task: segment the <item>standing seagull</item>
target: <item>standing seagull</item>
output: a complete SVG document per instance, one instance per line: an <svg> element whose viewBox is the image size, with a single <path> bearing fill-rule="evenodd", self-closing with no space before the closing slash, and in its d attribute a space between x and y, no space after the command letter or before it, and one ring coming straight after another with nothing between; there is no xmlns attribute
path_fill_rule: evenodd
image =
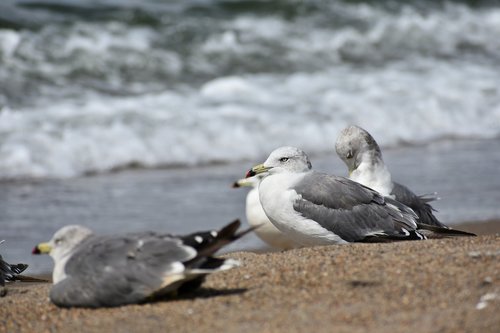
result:
<svg viewBox="0 0 500 333"><path fill-rule="evenodd" d="M53 286L50 292L50 298L56 305L64 307L107 307L146 302L180 290L194 289L202 283L205 276L211 273L229 269L238 265L237 261L230 259L219 259L212 256L217 250L239 238L252 229L237 233L240 221L234 221L218 231L199 232L184 236L176 236L151 232L129 234L118 236L96 236L90 230L82 226L74 225L66 226L57 231L49 242L37 245L33 250L33 254L49 253L55 263L53 274Z"/></svg>
<svg viewBox="0 0 500 333"><path fill-rule="evenodd" d="M237 181L232 186L236 188L243 187L253 187L248 193L246 199L246 216L249 224L255 228L255 232L259 238L272 247L280 249L290 249L300 247L300 244L293 241L274 226L265 213L260 202L258 187L263 175L257 175L253 177L241 179Z"/></svg>
<svg viewBox="0 0 500 333"><path fill-rule="evenodd" d="M259 186L260 201L267 216L276 227L298 243L308 246L314 245L341 244L352 242L380 242L406 240L418 240L426 238L416 231L416 216L412 210L396 201L382 196L377 192L358 183L345 178L312 171L312 167L307 155L300 149L293 147L282 147L273 151L265 162L252 168L249 172L248 177L263 173L264 177Z"/></svg>
<svg viewBox="0 0 500 333"><path fill-rule="evenodd" d="M431 197L419 196L414 193L404 185L392 181L390 173L383 160L381 150L374 138L365 130L357 126L350 126L342 130L337 140L335 146L337 154L348 167L350 179L373 189L385 196L389 196L392 198L413 209L419 218L418 225L426 224L427 229L432 229L433 232L450 235L476 236L474 234L452 229L440 222L433 213L433 208L428 202L432 201L436 198ZM428 226L435 226L438 228L432 228Z"/></svg>

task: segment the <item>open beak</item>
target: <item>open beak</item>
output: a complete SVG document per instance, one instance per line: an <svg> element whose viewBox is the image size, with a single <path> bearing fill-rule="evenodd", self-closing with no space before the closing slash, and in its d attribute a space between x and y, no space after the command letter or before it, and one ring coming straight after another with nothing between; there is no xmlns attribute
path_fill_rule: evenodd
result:
<svg viewBox="0 0 500 333"><path fill-rule="evenodd" d="M264 166L264 164L260 164L255 166L252 169L247 172L246 177L247 178L252 177L258 174L264 173L273 168Z"/></svg>
<svg viewBox="0 0 500 333"><path fill-rule="evenodd" d="M52 248L49 243L41 243L39 244L33 248L32 253L33 254L49 254L52 249Z"/></svg>

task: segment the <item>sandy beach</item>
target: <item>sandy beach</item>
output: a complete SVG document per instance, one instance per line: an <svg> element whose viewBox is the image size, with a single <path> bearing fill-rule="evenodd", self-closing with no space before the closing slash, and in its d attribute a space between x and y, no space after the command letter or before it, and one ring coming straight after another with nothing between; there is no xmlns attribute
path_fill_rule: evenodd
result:
<svg viewBox="0 0 500 333"><path fill-rule="evenodd" d="M10 282L0 289L0 333L35 332L250 332L384 332L500 332L500 75L500 4L487 0L408 1L380 0L333 1L107 0L0 0L0 243L0 255L8 263L29 265L22 273L48 282ZM345 164L337 153L336 142L341 131L352 124L365 128L378 143L392 180L408 187L414 193L430 199L437 220L452 228L476 233L477 237L380 244L352 244L274 251L253 232L220 249L219 256L241 260L241 267L209 276L198 290L146 304L103 309L62 309L50 302L52 257L32 255L33 246L49 240L63 226L79 224L102 236L151 231L179 235L218 229L239 218L243 229L250 225L245 206L250 187L233 188L234 182L248 174L249 169L264 162L277 147L295 146L307 153L314 171L346 177L356 168L363 170L352 146L343 156L354 155ZM331 194L351 202L349 190ZM298 181L287 193L302 195ZM381 179L388 180L386 172L375 172Z"/></svg>
<svg viewBox="0 0 500 333"><path fill-rule="evenodd" d="M50 283L9 283L7 296L0 298L0 332L146 332L159 331L182 332L367 332L497 332L500 328L500 236L491 233L498 232L499 221L489 221L489 227L483 226L490 234L472 238L461 238L385 244L358 244L297 249L285 252L263 253L239 252L226 255L242 261L242 267L210 276L199 290L183 295L148 304L105 309L61 309L50 303L48 296Z"/></svg>

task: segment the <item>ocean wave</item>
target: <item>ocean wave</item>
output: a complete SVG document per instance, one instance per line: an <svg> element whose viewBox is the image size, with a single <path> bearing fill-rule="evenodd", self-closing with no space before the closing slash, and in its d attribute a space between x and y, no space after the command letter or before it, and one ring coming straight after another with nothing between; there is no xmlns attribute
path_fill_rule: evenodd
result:
<svg viewBox="0 0 500 333"><path fill-rule="evenodd" d="M384 145L426 142L445 137L460 138L491 138L500 135L500 38L500 8L448 3L423 9L415 4L391 6L370 2L315 1L293 6L285 1L270 4L258 1L195 1L160 4L153 1L144 4L103 0L93 7L76 0L67 0L57 11L49 0L22 6L23 13L30 10L57 16L33 28L0 28L0 179L43 177L70 177L131 166L155 167L225 162L261 158L274 148L285 144L299 146L310 152L331 151L338 130L353 123L366 127ZM154 18L140 18L138 11ZM92 19L82 19L89 10Z"/></svg>
<svg viewBox="0 0 500 333"><path fill-rule="evenodd" d="M349 65L375 67L399 60L411 61L416 58L455 59L471 59L484 62L495 68L500 64L500 21L500 8L484 8L474 9L458 4L449 5L433 11L423 12L407 5L396 12L365 4L352 5L335 2L324 15L317 12L290 19L275 15L258 15L245 13L220 19L210 18L166 16L160 26L132 25L118 21L59 23L48 24L37 30L0 30L0 93L9 104L23 104L25 91L29 91L34 99L48 94L54 97L62 97L85 91L107 94L124 94L150 92L174 86L198 84L222 76L265 73L281 73L319 71L336 66ZM335 15L336 20L328 20L328 14Z"/></svg>
<svg viewBox="0 0 500 333"><path fill-rule="evenodd" d="M101 172L132 165L148 167L179 165L194 165L215 162L227 162L260 158L276 147L282 145L296 145L310 152L333 151L333 142L341 128L352 123L367 127L383 145L427 142L444 137L465 138L491 138L500 135L500 97L498 76L480 66L467 63L455 64L431 61L418 63L418 68L409 69L396 64L367 73L354 73L347 67L320 73L299 73L278 77L271 75L233 76L214 79L195 89L187 91L165 91L160 93L123 97L87 96L85 100L47 101L45 105L37 105L35 109L4 110L0 115L0 179L40 177L72 177L91 172Z"/></svg>

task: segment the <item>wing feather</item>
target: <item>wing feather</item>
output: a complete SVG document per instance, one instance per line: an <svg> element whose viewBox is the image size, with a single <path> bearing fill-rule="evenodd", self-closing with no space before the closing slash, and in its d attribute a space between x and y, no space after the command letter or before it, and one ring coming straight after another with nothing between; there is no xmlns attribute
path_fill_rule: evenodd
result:
<svg viewBox="0 0 500 333"><path fill-rule="evenodd" d="M384 198L377 192L360 184L345 178L315 172L307 175L293 188L301 197L294 204L294 209L305 217L315 221L328 230L332 231L343 239L350 242L364 241L369 236L372 242L375 236L392 237L404 239L408 236L409 231L413 231L416 227L414 213L406 207L388 198Z"/></svg>

